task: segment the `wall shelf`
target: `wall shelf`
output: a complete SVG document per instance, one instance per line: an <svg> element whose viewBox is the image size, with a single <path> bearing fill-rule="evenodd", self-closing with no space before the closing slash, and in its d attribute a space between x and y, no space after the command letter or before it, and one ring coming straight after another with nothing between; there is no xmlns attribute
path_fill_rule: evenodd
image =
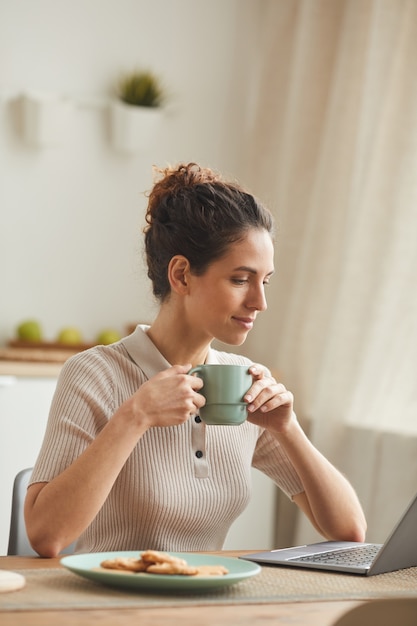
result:
<svg viewBox="0 0 417 626"><path fill-rule="evenodd" d="M126 105L114 98L91 95L68 95L61 93L53 93L24 91L20 92L2 91L0 95L0 105L6 106L11 105L17 108L20 120L19 131L25 143L38 149L61 146L65 144L66 134L70 125L76 118L77 110L89 110L107 113L107 125L112 147L116 152L127 155L132 155L145 151L154 138L166 109L160 108L136 107L132 105Z"/></svg>

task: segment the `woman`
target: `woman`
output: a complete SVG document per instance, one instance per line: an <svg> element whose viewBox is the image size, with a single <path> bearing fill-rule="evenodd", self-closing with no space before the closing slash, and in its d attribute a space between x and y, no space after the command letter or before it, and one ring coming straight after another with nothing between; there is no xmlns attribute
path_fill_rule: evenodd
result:
<svg viewBox="0 0 417 626"><path fill-rule="evenodd" d="M366 523L353 488L306 438L293 411L293 396L262 367L241 356L214 350L210 345L215 338L234 347L243 344L259 313L266 309L265 287L273 274L273 224L271 215L256 199L235 184L225 182L211 170L192 164L164 169L149 196L145 242L149 277L161 307L151 327L140 326L128 337L112 345L95 347L68 359L62 370L51 408L46 434L27 494L25 512L28 535L35 550L42 556L53 557L78 537L76 551L137 550L220 550L231 524L244 509L250 497L250 470L253 465L268 475L291 497L321 534L328 539L363 541ZM248 420L239 427L205 426L197 414L205 401L201 393L202 380L187 373L192 366L203 363L249 364L254 383L245 397L248 407Z"/></svg>

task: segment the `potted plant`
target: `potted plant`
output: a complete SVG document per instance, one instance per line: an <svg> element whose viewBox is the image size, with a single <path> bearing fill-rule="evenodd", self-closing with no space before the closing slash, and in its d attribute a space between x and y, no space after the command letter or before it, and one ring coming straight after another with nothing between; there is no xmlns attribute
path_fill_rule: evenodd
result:
<svg viewBox="0 0 417 626"><path fill-rule="evenodd" d="M124 153L131 154L147 147L154 136L160 120L162 106L166 99L165 90L160 80L153 72L135 70L122 76L116 87L116 99L111 102L111 131L113 144L116 149Z"/></svg>

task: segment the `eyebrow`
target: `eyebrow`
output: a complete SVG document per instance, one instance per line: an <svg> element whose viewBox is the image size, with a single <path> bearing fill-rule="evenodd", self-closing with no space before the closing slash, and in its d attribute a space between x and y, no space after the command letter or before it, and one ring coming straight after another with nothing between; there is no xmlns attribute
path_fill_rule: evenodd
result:
<svg viewBox="0 0 417 626"><path fill-rule="evenodd" d="M258 271L248 266L240 266L236 268L232 271L245 271L255 275L259 274L258 273ZM265 275L268 276L268 277L272 275L272 273L273 275L275 270L271 270L270 272Z"/></svg>

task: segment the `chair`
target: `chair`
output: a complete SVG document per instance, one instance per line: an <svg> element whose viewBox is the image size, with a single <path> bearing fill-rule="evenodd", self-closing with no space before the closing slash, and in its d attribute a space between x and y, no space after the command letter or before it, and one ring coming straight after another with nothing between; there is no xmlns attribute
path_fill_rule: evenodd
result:
<svg viewBox="0 0 417 626"><path fill-rule="evenodd" d="M20 471L16 476L14 480L12 496L12 506L9 539L7 555L32 556L39 556L32 548L27 536L24 518L24 503L27 489L32 472L32 468L28 468ZM74 543L61 552L64 554L72 554L74 550Z"/></svg>
<svg viewBox="0 0 417 626"><path fill-rule="evenodd" d="M398 624L398 626L416 626L417 622L417 598L394 598L390 599L380 599L374 600L358 605L337 619L332 626L368 626L372 625L383 626L393 626L393 624Z"/></svg>

